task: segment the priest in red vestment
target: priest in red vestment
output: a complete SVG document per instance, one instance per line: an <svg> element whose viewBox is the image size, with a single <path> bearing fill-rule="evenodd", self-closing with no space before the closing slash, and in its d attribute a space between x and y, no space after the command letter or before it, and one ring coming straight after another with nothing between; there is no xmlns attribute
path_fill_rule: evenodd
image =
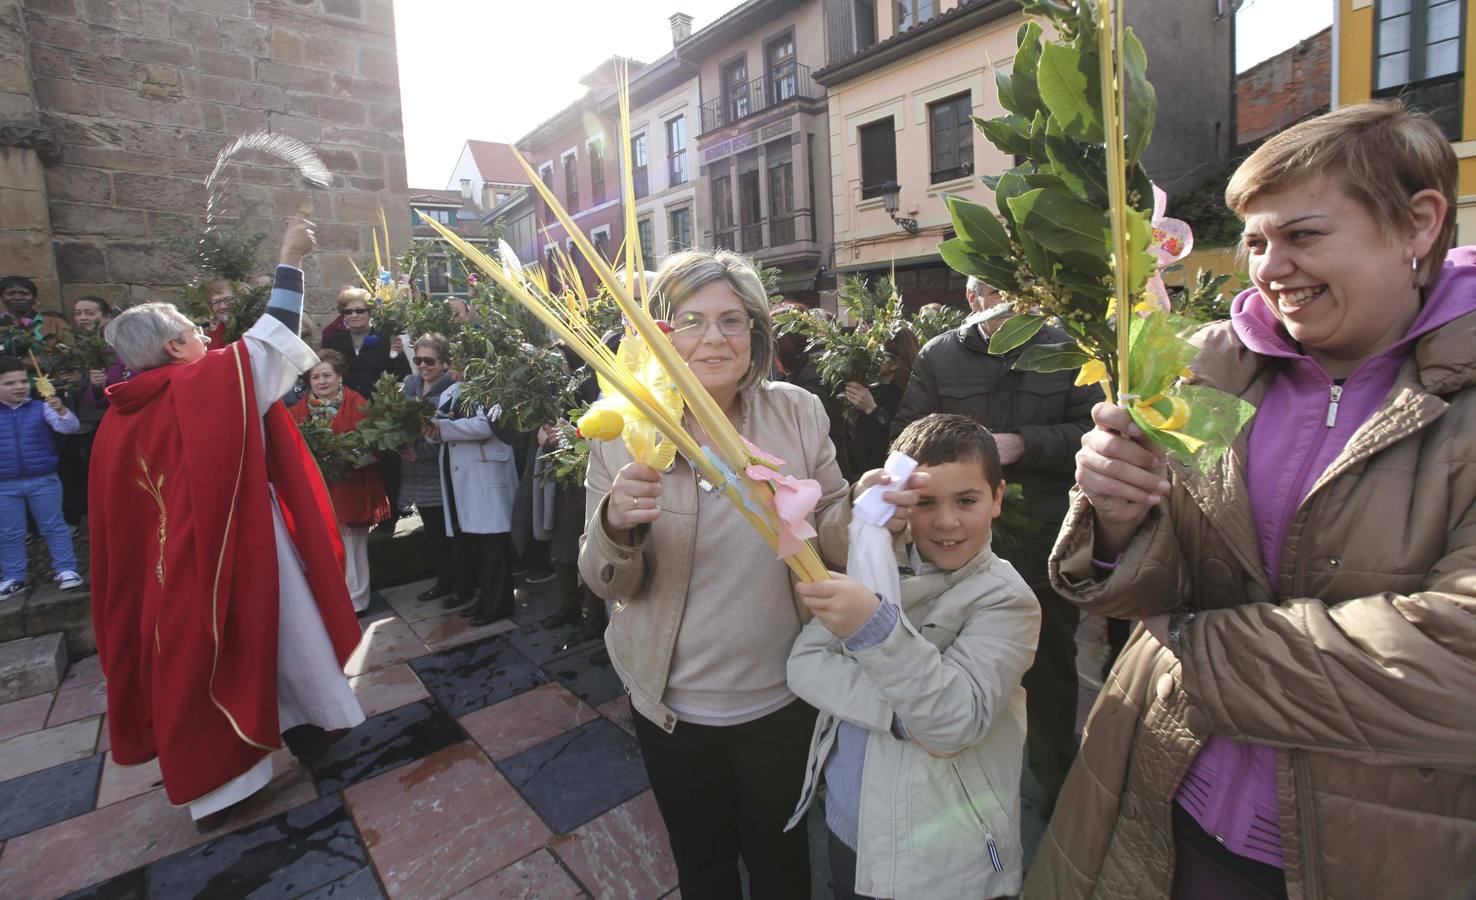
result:
<svg viewBox="0 0 1476 900"><path fill-rule="evenodd" d="M278 398L318 359L298 336L303 298L302 258L315 244L312 224L299 217L288 226L268 310L240 340L209 350L197 328L170 304L152 303L131 308L108 325L107 338L136 377L108 388L109 410L97 432L89 481L94 630L107 687L111 748L116 763L135 766L157 757L169 799L212 825L272 778L271 752L286 744L310 763L332 737L365 719L342 670L362 635L345 587L343 550L326 487L297 430Z"/></svg>

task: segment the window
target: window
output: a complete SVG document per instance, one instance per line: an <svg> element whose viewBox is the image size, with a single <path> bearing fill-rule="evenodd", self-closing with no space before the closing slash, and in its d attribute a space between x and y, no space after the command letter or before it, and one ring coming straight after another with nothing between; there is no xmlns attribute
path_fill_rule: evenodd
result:
<svg viewBox="0 0 1476 900"><path fill-rule="evenodd" d="M450 225L452 222L452 211L444 209L419 209L418 212L435 221L445 225ZM412 217L414 226L423 224L418 217Z"/></svg>
<svg viewBox="0 0 1476 900"><path fill-rule="evenodd" d="M935 0L896 0L896 11L897 33L901 32L921 24L931 19L935 12Z"/></svg>
<svg viewBox="0 0 1476 900"><path fill-rule="evenodd" d="M693 240L692 212L689 206L669 212L669 243L671 252L676 252L692 248Z"/></svg>
<svg viewBox="0 0 1476 900"><path fill-rule="evenodd" d="M591 242L599 256L608 263L610 260L610 233L608 228L605 228L591 232Z"/></svg>
<svg viewBox="0 0 1476 900"><path fill-rule="evenodd" d="M687 140L685 119L681 115L665 123L668 151L669 187L684 183L688 180L687 169L686 148Z"/></svg>
<svg viewBox="0 0 1476 900"><path fill-rule="evenodd" d="M638 199L647 196L649 192L648 163L648 146L647 135L643 133L631 138L630 154L634 196Z"/></svg>
<svg viewBox="0 0 1476 900"><path fill-rule="evenodd" d="M893 120L891 116L863 126L858 130L861 155L862 199L880 196L887 185L896 183L896 147Z"/></svg>
<svg viewBox="0 0 1476 900"><path fill-rule="evenodd" d="M605 199L605 177L603 153L603 137L590 141L588 148L590 162L591 204L596 205L603 203Z"/></svg>
<svg viewBox="0 0 1476 900"><path fill-rule="evenodd" d="M745 58L741 58L722 67L721 81L726 123L745 118L750 112L748 78Z"/></svg>
<svg viewBox="0 0 1476 900"><path fill-rule="evenodd" d="M640 245L641 263L644 269L651 271L655 269L656 265L654 253L655 247L653 219L644 218L637 221L637 237Z"/></svg>
<svg viewBox="0 0 1476 900"><path fill-rule="evenodd" d="M1461 137L1462 99L1462 4L1456 0L1381 0L1378 4L1374 96L1378 98L1401 97L1409 107L1429 113L1453 141Z"/></svg>
<svg viewBox="0 0 1476 900"><path fill-rule="evenodd" d="M555 245L551 244L545 247L543 269L550 291L555 294L562 293L563 287L560 275L560 266Z"/></svg>
<svg viewBox="0 0 1476 900"><path fill-rule="evenodd" d="M427 267L428 292L432 294L444 294L450 292L449 275L449 269L447 261L443 256L428 260Z"/></svg>
<svg viewBox="0 0 1476 900"><path fill-rule="evenodd" d="M714 237L714 249L734 249L732 242L732 233L734 222L732 204L732 186L731 177L726 175L712 180L712 213Z"/></svg>
<svg viewBox="0 0 1476 900"><path fill-rule="evenodd" d="M793 193L794 193L792 162L787 159L781 162L772 162L767 171L768 197L768 207L770 226L770 246L778 246L794 242L795 238Z"/></svg>
<svg viewBox="0 0 1476 900"><path fill-rule="evenodd" d="M795 96L798 88L794 35L792 31L786 35L771 41L765 45L765 57L768 100L769 104L776 104Z"/></svg>
<svg viewBox="0 0 1476 900"><path fill-rule="evenodd" d="M579 210L578 199L578 162L577 153L571 152L563 157L563 163L566 194L564 206L570 214Z"/></svg>
<svg viewBox="0 0 1476 900"><path fill-rule="evenodd" d="M867 48L876 43L876 13L875 0L853 0L853 8L852 12L855 31L855 47L858 52Z"/></svg>
<svg viewBox="0 0 1476 900"><path fill-rule="evenodd" d="M540 177L550 194L554 194L554 170L552 162L545 164L539 168L539 173ZM544 204L545 215L550 218L552 214L551 209L547 203Z"/></svg>
<svg viewBox="0 0 1476 900"><path fill-rule="evenodd" d="M965 93L929 105L931 173L931 183L937 183L973 174L973 123L971 117L971 94Z"/></svg>
<svg viewBox="0 0 1476 900"><path fill-rule="evenodd" d="M511 195L506 192L495 192L495 205L500 205L506 202Z"/></svg>

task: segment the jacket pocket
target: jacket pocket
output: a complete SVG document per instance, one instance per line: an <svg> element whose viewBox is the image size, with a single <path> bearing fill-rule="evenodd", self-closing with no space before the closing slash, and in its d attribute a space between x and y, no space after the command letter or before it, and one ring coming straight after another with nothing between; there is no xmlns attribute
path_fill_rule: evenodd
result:
<svg viewBox="0 0 1476 900"><path fill-rule="evenodd" d="M984 818L971 800L962 776L952 760L936 759L918 751L909 765L908 782L908 839L912 855L921 861L949 873L977 871L982 857L987 855L992 836Z"/></svg>

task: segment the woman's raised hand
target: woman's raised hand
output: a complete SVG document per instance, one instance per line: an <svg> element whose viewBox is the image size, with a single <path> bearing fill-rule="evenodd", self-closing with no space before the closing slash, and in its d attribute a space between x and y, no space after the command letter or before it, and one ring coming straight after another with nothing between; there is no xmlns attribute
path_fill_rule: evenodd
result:
<svg viewBox="0 0 1476 900"><path fill-rule="evenodd" d="M1083 435L1081 449L1077 452L1076 481L1093 507L1098 523L1098 553L1119 554L1152 509L1166 497L1170 489L1163 449L1148 439L1123 408L1103 402L1096 405L1091 412L1096 427Z"/></svg>
<svg viewBox="0 0 1476 900"><path fill-rule="evenodd" d="M656 521L660 515L659 497L662 491L660 471L634 461L622 467L615 477L608 495L605 512L605 525L614 537L621 536L637 526Z"/></svg>

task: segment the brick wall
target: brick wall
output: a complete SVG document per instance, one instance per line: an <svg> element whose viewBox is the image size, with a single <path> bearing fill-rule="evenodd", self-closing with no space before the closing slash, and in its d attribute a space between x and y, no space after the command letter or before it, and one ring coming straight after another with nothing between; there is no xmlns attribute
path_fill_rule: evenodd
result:
<svg viewBox="0 0 1476 900"><path fill-rule="evenodd" d="M95 292L121 302L173 297L179 285L196 275L156 242L165 235L197 235L207 202L202 183L220 149L242 133L263 129L298 137L318 150L334 177L330 189L312 191L320 248L307 265L310 308L328 310L340 284L357 280L350 263L371 253L370 230L384 207L396 250L408 244L404 150L391 0L0 0L0 32L20 28L29 50L29 75L39 123L53 130L62 152L44 167L61 300ZM237 173L234 200L255 203L255 215L244 227L269 233L263 244L263 269L270 265L284 217L297 210L303 193L289 170L247 165ZM0 62L0 119L24 114L8 101L7 66ZM3 13L17 3L24 16L10 22ZM8 258L0 268L17 268Z"/></svg>
<svg viewBox="0 0 1476 900"><path fill-rule="evenodd" d="M1330 27L1300 42L1296 45L1240 74L1237 81L1237 146L1254 145L1302 119L1327 111L1330 107L1331 85L1331 31Z"/></svg>

